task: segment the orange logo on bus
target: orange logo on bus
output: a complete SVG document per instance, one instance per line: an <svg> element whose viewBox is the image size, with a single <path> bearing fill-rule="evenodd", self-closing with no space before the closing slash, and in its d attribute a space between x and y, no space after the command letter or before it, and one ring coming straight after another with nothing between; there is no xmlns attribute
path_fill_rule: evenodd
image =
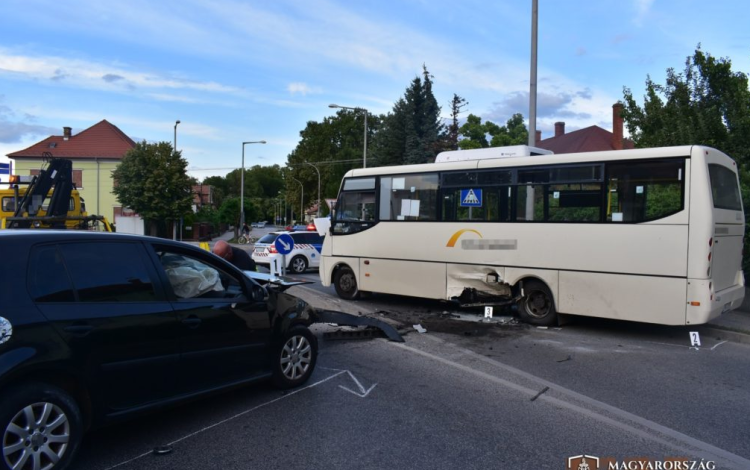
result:
<svg viewBox="0 0 750 470"><path fill-rule="evenodd" d="M480 237L482 239L482 235L477 230L471 229L463 229L454 233L449 240L446 246L447 247L454 247L458 239L462 234L466 232L470 232L474 233Z"/></svg>

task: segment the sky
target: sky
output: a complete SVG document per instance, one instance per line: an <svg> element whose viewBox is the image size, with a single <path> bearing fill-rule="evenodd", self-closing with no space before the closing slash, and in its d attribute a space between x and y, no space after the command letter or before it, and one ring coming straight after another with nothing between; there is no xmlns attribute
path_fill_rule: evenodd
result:
<svg viewBox="0 0 750 470"><path fill-rule="evenodd" d="M175 120L181 121L177 128L177 148L187 160L190 175L200 179L225 174L241 165L243 141L268 141L245 146L245 166L284 164L308 121L319 121L336 113L328 104L365 108L373 114L388 113L425 64L433 78L435 95L447 120L454 92L468 101L463 117L470 113L503 125L515 112L529 117L531 0L350 0L262 1L231 0L0 0L0 162L7 162L6 154L26 148L51 135L62 135L63 126L72 127L74 135L106 118L136 141L173 141ZM750 3L745 1L643 0L539 0L537 127L546 139L554 134L554 122L565 121L567 132L593 125L612 130L612 104L623 98L623 87L629 87L640 101L647 76L662 84L668 67L680 70L699 43L706 53L731 59L735 71L750 72Z"/></svg>

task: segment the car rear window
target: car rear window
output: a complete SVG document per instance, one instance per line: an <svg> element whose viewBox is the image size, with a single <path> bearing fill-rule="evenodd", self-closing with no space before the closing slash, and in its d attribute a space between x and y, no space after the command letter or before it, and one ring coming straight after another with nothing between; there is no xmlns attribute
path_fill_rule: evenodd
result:
<svg viewBox="0 0 750 470"><path fill-rule="evenodd" d="M74 302L73 288L60 253L56 245L37 247L32 253L29 274L29 288L32 298L37 302Z"/></svg>
<svg viewBox="0 0 750 470"><path fill-rule="evenodd" d="M323 237L316 233L312 232L307 232L305 233L298 233L292 234L293 240L294 238L295 243L302 244L323 244Z"/></svg>
<svg viewBox="0 0 750 470"><path fill-rule="evenodd" d="M736 174L731 170L721 165L715 164L708 164L714 208L742 211L740 193Z"/></svg>
<svg viewBox="0 0 750 470"><path fill-rule="evenodd" d="M258 243L265 244L273 244L275 240L278 236L278 234L271 233L264 236L258 240Z"/></svg>
<svg viewBox="0 0 750 470"><path fill-rule="evenodd" d="M140 244L128 243L70 243L58 245L66 266L81 302L136 302L156 300L156 294L143 258L143 249Z"/></svg>

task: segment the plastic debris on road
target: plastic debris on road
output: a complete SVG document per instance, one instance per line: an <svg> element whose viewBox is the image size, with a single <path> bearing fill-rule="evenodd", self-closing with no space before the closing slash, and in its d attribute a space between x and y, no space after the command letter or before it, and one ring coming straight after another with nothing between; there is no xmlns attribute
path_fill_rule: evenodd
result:
<svg viewBox="0 0 750 470"><path fill-rule="evenodd" d="M428 331L424 328L423 328L421 324L412 325L414 326L412 327L420 333L425 333Z"/></svg>

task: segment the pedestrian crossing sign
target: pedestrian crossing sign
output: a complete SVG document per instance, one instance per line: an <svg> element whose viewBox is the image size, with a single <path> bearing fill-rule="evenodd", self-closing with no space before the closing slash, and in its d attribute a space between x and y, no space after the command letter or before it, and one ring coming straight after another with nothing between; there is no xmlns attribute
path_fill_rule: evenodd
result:
<svg viewBox="0 0 750 470"><path fill-rule="evenodd" d="M482 189L473 188L471 189L464 189L460 190L460 207L482 207Z"/></svg>

